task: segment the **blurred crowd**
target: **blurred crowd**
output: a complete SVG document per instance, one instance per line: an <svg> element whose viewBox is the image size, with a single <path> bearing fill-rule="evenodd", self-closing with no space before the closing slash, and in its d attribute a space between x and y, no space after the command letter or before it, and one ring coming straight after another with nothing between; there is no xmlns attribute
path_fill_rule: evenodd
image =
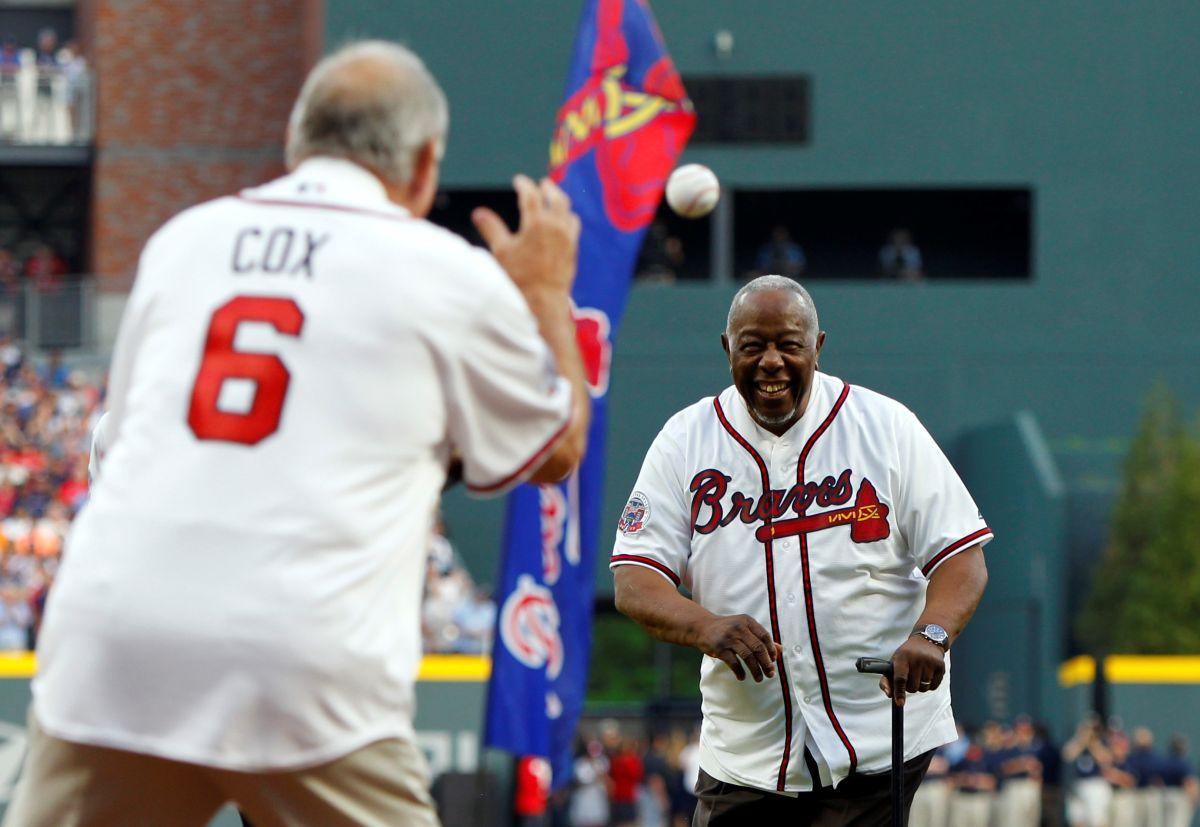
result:
<svg viewBox="0 0 1200 827"><path fill-rule="evenodd" d="M422 627L424 653L486 654L490 653L496 610L489 588L475 583L446 536L444 525L439 517L436 521L427 557L424 598L422 608Z"/></svg>
<svg viewBox="0 0 1200 827"><path fill-rule="evenodd" d="M36 365L9 336L0 336L0 547L0 650L32 648L46 595L55 575L69 523L86 499L88 487L87 468L91 429L99 415L102 389L77 372L68 371L56 352Z"/></svg>
<svg viewBox="0 0 1200 827"><path fill-rule="evenodd" d="M915 797L909 827L1055 827L1066 824L1072 827L1189 827L1200 792L1194 767L1187 758L1187 745L1180 736L1173 736L1165 751L1157 748L1153 734L1145 727L1126 732L1118 720L1105 725L1093 718L1084 722L1062 748L1054 744L1045 727L1020 717L1010 728L993 721L972 732L962 732L959 740L938 750Z"/></svg>
<svg viewBox="0 0 1200 827"><path fill-rule="evenodd" d="M544 759L527 758L518 763L516 786L516 811L520 823L526 827L685 827L690 824L696 801L692 793L699 773L698 730L680 727L657 731L649 740L625 734L615 720L605 720L594 731L586 725L581 727L581 736L569 785L550 796L550 771Z"/></svg>
<svg viewBox="0 0 1200 827"><path fill-rule="evenodd" d="M0 295L12 295L20 292L27 283L43 291L53 289L61 285L69 270L69 265L54 247L44 242L32 241L21 245L14 249L0 248Z"/></svg>
<svg viewBox="0 0 1200 827"><path fill-rule="evenodd" d="M0 36L0 141L31 144L63 144L86 141L90 136L90 76L87 63L77 42L73 41L60 45L58 33L47 27L39 33L35 44L21 44L10 35Z"/></svg>

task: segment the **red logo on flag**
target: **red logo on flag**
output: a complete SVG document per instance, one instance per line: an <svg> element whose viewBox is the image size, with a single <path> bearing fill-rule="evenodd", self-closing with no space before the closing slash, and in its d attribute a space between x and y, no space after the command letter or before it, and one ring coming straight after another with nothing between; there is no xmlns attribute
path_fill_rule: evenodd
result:
<svg viewBox="0 0 1200 827"><path fill-rule="evenodd" d="M593 308L575 308L575 318L577 342L585 370L585 376L590 395L594 398L604 397L608 388L612 356L611 327L608 317L603 311Z"/></svg>

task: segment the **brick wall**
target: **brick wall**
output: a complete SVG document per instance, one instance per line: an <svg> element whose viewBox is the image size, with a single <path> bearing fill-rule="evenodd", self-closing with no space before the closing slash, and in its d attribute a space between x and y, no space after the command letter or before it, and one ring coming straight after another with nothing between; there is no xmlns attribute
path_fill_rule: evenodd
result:
<svg viewBox="0 0 1200 827"><path fill-rule="evenodd" d="M97 74L98 96L91 236L91 267L111 290L127 286L141 248L148 236L169 217L190 205L266 180L282 172L282 146L287 115L307 69L319 54L322 0L87 0L79 6L80 30Z"/></svg>

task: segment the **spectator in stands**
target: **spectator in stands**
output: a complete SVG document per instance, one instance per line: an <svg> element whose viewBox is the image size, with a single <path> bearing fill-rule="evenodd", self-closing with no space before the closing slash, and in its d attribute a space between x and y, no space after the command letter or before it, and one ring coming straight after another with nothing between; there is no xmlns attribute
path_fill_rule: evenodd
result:
<svg viewBox="0 0 1200 827"><path fill-rule="evenodd" d="M921 252L914 242L911 232L904 228L896 228L891 231L886 242L879 252L880 270L883 276L909 282L921 281L924 277L923 262Z"/></svg>
<svg viewBox="0 0 1200 827"><path fill-rule="evenodd" d="M1001 823L1015 827L1038 827L1041 819L1041 791L1043 768L1040 758L1041 746L1037 741L1032 721L1026 717L1021 717L1016 720L1010 739L1010 745L998 755L1001 785L1000 800Z"/></svg>
<svg viewBox="0 0 1200 827"><path fill-rule="evenodd" d="M551 766L545 758L536 756L523 756L518 761L515 773L514 813L517 818L517 827L544 827L547 823L547 815L552 777Z"/></svg>
<svg viewBox="0 0 1200 827"><path fill-rule="evenodd" d="M1034 724L1037 741L1040 745L1039 760L1042 766L1042 814L1044 827L1062 827L1063 821L1062 772L1062 758L1060 748L1053 742L1048 726L1040 721Z"/></svg>
<svg viewBox="0 0 1200 827"><path fill-rule="evenodd" d="M0 295L12 295L20 292L22 287L21 276L21 264L15 255L7 249L0 248Z"/></svg>
<svg viewBox="0 0 1200 827"><path fill-rule="evenodd" d="M570 827L608 827L610 815L608 788L608 761L601 741L590 739L583 752L576 759L574 765L574 789L571 795L568 812Z"/></svg>
<svg viewBox="0 0 1200 827"><path fill-rule="evenodd" d="M1132 748L1128 763L1135 778L1136 814L1135 823L1148 827L1162 827L1162 760L1154 751L1154 737L1150 730L1145 727L1138 727L1132 731Z"/></svg>
<svg viewBox="0 0 1200 827"><path fill-rule="evenodd" d="M1166 757L1159 768L1163 784L1163 827L1187 827L1191 824L1196 807L1200 800L1200 785L1195 768L1187 757L1187 741L1177 733L1171 739Z"/></svg>
<svg viewBox="0 0 1200 827"><path fill-rule="evenodd" d="M21 68L21 57L17 41L10 35L4 35L0 45L0 138L11 141L19 135L21 123L21 105L18 86L18 75Z"/></svg>
<svg viewBox="0 0 1200 827"><path fill-rule="evenodd" d="M22 367L24 359L23 350L10 334L4 332L0 337L0 366L3 370L5 382L12 382Z"/></svg>
<svg viewBox="0 0 1200 827"><path fill-rule="evenodd" d="M25 262L24 269L25 277L41 290L47 290L54 289L61 285L63 278L68 273L68 266L66 262L50 245L43 243L37 246L32 256Z"/></svg>
<svg viewBox="0 0 1200 827"><path fill-rule="evenodd" d="M476 586L469 597L457 607L453 617L453 623L457 628L459 635L453 646L454 651L464 654L486 654L490 651L496 614L496 608L488 588L483 586Z"/></svg>
<svg viewBox="0 0 1200 827"><path fill-rule="evenodd" d="M992 805L997 786L997 782L992 763L979 740L973 737L962 760L951 768L954 790L951 798L949 823L957 827L988 827L991 817Z"/></svg>
<svg viewBox="0 0 1200 827"><path fill-rule="evenodd" d="M665 730L657 730L651 738L649 746L642 760L644 772L644 788L641 805L641 822L644 827L666 827L671 815L673 776L670 757L670 736Z"/></svg>
<svg viewBox="0 0 1200 827"><path fill-rule="evenodd" d="M695 792L699 774L699 727L692 730L689 740L680 749L678 755L679 784L677 788L677 796L672 805L674 824L678 827L689 826L697 804Z"/></svg>
<svg viewBox="0 0 1200 827"><path fill-rule="evenodd" d="M76 142L84 142L89 136L85 103L90 80L87 62L77 41L72 40L67 43L59 53L59 60L67 86L66 95L70 122L68 133Z"/></svg>
<svg viewBox="0 0 1200 827"><path fill-rule="evenodd" d="M774 274L797 279L805 272L807 261L803 250L799 244L792 240L789 229L782 225L777 225L772 230L770 238L760 248L757 254L753 276Z"/></svg>
<svg viewBox="0 0 1200 827"><path fill-rule="evenodd" d="M1112 788L1111 813L1109 827L1144 827L1144 823L1138 820L1137 780L1132 759L1129 739L1124 732L1117 730L1109 732L1108 744L1112 760L1102 769L1103 776Z"/></svg>
<svg viewBox="0 0 1200 827"><path fill-rule="evenodd" d="M679 269L683 266L685 259L683 246L680 239L670 234L665 224L656 220L647 231L636 268L637 278L642 281L669 284L677 280Z"/></svg>
<svg viewBox="0 0 1200 827"><path fill-rule="evenodd" d="M14 585L0 586L0 649L5 651L24 650L28 648L30 632L33 624L32 611L26 598L20 588Z"/></svg>
<svg viewBox="0 0 1200 827"><path fill-rule="evenodd" d="M1112 764L1112 753L1104 742L1103 726L1099 720L1091 718L1081 722L1072 738L1063 746L1063 761L1071 767L1074 780L1068 801L1068 820L1071 827L1109 827L1109 818L1112 801L1112 790L1104 773Z"/></svg>
<svg viewBox="0 0 1200 827"><path fill-rule="evenodd" d="M639 789L644 777L644 766L642 762L640 745L636 739L618 736L616 744L609 756L610 794L610 820L614 827L636 827L638 820L638 805Z"/></svg>
<svg viewBox="0 0 1200 827"><path fill-rule="evenodd" d="M36 54L36 62L39 67L57 68L59 64L57 55L59 39L56 30L47 27L42 29L38 36Z"/></svg>

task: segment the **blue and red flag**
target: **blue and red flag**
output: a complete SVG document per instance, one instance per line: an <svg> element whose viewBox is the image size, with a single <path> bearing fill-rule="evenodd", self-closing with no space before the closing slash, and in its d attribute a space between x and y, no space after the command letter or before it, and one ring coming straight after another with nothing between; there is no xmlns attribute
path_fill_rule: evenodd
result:
<svg viewBox="0 0 1200 827"><path fill-rule="evenodd" d="M575 289L577 335L593 404L588 453L577 473L560 486L521 485L508 499L502 571L496 597L500 605L489 690L485 744L517 754L549 757L556 789L570 780L572 742L584 701L590 645L595 559L601 522L606 428L606 401L613 340L621 318L645 230L656 213L667 178L694 127L695 116L646 0L586 0L574 47L564 101L558 113L550 147L550 176L564 188L583 224Z"/></svg>

